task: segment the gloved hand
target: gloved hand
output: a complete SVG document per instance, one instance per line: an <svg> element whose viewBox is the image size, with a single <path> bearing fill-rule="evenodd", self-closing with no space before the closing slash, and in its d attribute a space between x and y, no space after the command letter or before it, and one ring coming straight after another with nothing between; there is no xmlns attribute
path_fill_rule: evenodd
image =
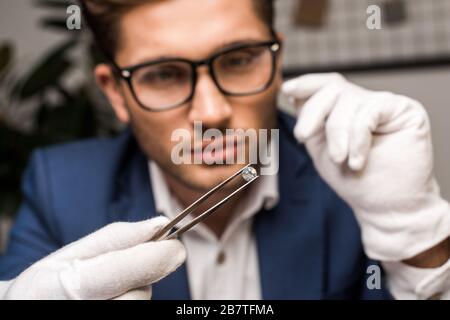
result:
<svg viewBox="0 0 450 320"><path fill-rule="evenodd" d="M135 223L113 223L77 241L66 246L34 264L13 280L0 285L0 299L151 299L151 284L158 281L174 271L185 260L186 254L183 245L177 240L149 242L150 238L168 222L166 218L161 217Z"/></svg>
<svg viewBox="0 0 450 320"><path fill-rule="evenodd" d="M429 119L422 105L418 102L406 97L386 92L378 92L370 91L349 83L340 75L335 73L306 75L286 82L281 89L298 107L299 115L294 133L298 140L304 143L320 175L353 210L361 228L363 244L368 257L383 261L398 261L410 258L430 248L444 240L450 235L450 205L440 197L439 189L433 174L433 159Z"/></svg>

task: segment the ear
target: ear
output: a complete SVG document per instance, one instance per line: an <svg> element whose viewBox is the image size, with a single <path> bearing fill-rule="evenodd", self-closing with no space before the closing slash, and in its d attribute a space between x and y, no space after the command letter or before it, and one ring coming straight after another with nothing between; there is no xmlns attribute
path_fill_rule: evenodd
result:
<svg viewBox="0 0 450 320"><path fill-rule="evenodd" d="M129 110L126 105L124 97L121 90L119 82L117 81L112 69L108 64L98 64L95 69L95 75L96 81L99 86L108 99L112 106L118 120L123 123L128 124L130 120Z"/></svg>

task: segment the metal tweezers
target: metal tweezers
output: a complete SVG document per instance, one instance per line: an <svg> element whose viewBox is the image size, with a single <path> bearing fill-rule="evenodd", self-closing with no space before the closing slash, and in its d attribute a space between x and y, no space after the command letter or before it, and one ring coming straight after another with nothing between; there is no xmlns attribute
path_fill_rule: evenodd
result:
<svg viewBox="0 0 450 320"><path fill-rule="evenodd" d="M209 191L185 209L174 218L165 226L152 237L151 241L165 240L174 239L190 229L207 218L226 202L253 182L259 178L256 170L249 164L238 171L218 185ZM255 173L249 177L242 175L242 178L247 182L227 196L205 211L192 220L192 221L169 234L167 233L170 231L183 219L190 213L194 211L213 194L218 190L222 188L234 178L246 171L249 172Z"/></svg>

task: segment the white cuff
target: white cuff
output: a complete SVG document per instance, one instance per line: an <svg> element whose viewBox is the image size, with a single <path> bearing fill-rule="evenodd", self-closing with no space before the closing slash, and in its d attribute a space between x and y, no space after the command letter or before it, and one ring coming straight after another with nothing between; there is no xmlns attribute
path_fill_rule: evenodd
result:
<svg viewBox="0 0 450 320"><path fill-rule="evenodd" d="M14 280L9 280L11 281L0 281L0 300L4 300L6 299L6 295Z"/></svg>
<svg viewBox="0 0 450 320"><path fill-rule="evenodd" d="M416 268L405 264L401 262L380 262L386 272L388 286L394 298L403 300L430 299L437 299L450 300L450 259L445 264L437 268Z"/></svg>

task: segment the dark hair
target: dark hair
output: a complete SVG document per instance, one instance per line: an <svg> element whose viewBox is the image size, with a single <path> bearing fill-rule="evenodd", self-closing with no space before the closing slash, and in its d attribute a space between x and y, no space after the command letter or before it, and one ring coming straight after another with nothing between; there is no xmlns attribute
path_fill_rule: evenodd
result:
<svg viewBox="0 0 450 320"><path fill-rule="evenodd" d="M118 47L119 22L120 17L135 6L148 2L153 0L79 0L86 20L92 32L96 44L99 48L108 58L112 59ZM274 0L253 0L254 7L258 15L268 26L272 34L274 34L274 17L275 13L274 4Z"/></svg>

